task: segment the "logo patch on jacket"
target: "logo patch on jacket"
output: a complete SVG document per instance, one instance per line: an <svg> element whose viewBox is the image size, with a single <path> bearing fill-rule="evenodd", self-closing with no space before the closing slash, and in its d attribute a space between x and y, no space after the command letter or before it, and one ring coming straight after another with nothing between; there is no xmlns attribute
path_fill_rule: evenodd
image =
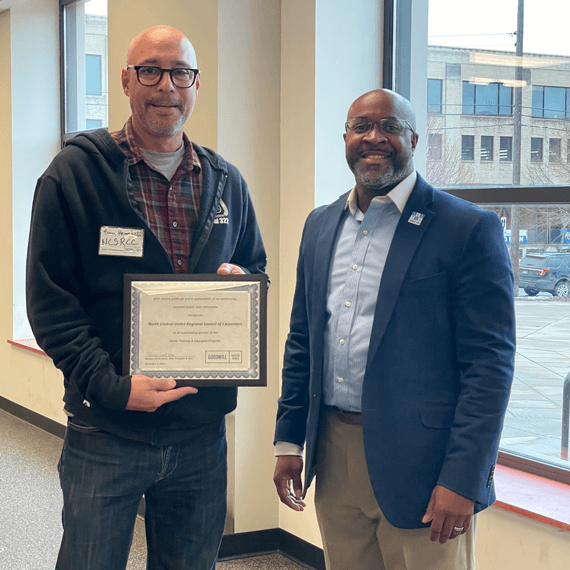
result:
<svg viewBox="0 0 570 570"><path fill-rule="evenodd" d="M228 224L228 209L222 199L220 201L217 212L214 219L214 224Z"/></svg>

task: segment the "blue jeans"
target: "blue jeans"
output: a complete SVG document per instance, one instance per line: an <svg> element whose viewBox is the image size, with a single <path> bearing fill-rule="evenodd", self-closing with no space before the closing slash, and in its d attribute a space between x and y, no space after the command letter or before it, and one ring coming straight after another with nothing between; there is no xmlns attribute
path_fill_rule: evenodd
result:
<svg viewBox="0 0 570 570"><path fill-rule="evenodd" d="M109 434L74 418L69 419L59 466L60 480L64 498L63 517L64 534L55 570L125 570L132 540L138 507L144 493L146 504L145 521L148 553L147 570L214 570L225 523L227 476L225 421L196 429L200 436L182 444L162 448Z"/></svg>

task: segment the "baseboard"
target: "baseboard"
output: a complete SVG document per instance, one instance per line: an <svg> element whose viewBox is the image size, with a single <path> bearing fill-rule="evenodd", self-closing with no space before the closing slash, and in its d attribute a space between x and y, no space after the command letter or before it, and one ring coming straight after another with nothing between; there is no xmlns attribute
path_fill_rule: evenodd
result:
<svg viewBox="0 0 570 570"><path fill-rule="evenodd" d="M219 554L220 560L224 560L249 557L278 552L309 570L325 570L324 557L322 549L282 529L275 528L263 530L224 535ZM59 438L64 438L66 426L0 396L0 409L5 411ZM144 497L138 511L144 517Z"/></svg>
<svg viewBox="0 0 570 570"><path fill-rule="evenodd" d="M221 546L219 556L220 560L224 560L254 556L271 553L278 552L310 570L325 570L324 555L322 549L307 542L280 528L273 528L264 530L224 535Z"/></svg>
<svg viewBox="0 0 570 570"><path fill-rule="evenodd" d="M66 429L65 425L61 424L42 415L32 411L1 396L0 397L0 408L14 416L19 418L51 434L63 439Z"/></svg>

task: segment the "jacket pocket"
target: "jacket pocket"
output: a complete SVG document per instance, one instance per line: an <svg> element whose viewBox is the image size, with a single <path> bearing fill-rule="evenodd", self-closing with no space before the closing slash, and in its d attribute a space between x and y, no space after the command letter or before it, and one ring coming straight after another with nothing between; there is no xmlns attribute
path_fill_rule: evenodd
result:
<svg viewBox="0 0 570 570"><path fill-rule="evenodd" d="M451 428L454 418L456 406L455 405L449 404L433 404L435 405L424 406L420 408L420 414L422 423L424 427L431 428L447 429Z"/></svg>

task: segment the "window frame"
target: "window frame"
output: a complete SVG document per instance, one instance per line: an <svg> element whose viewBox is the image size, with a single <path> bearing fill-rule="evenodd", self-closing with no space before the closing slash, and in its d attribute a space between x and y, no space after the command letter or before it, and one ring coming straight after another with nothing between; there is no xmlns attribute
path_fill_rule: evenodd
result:
<svg viewBox="0 0 570 570"><path fill-rule="evenodd" d="M480 158L480 162L494 162L494 136L485 135L481 135ZM483 143L484 139L488 143L490 140L490 145L484 147ZM484 151L488 151L488 158L484 158Z"/></svg>
<svg viewBox="0 0 570 570"><path fill-rule="evenodd" d="M536 163L540 164L543 163L544 155L544 138L540 137L531 137L531 145L530 150L531 154L530 159L530 163ZM535 148L534 147L534 141L540 141L540 149ZM533 153L537 152L539 149L540 153L535 160L533 157Z"/></svg>
<svg viewBox="0 0 570 570"><path fill-rule="evenodd" d="M467 80L462 80L462 115L482 117L513 117L513 88L505 85L500 82L490 82L485 84L473 83ZM496 103L492 105L477 103L477 92L482 90L482 88L488 88L492 86L497 86ZM466 87L472 87L472 96L473 102L465 103ZM510 101L509 105L502 103L502 96L506 96L508 93L502 93L504 89L509 89ZM483 107L496 107L496 112L486 113L488 112L476 112ZM501 113L501 109L509 107L509 113ZM484 94L479 92L479 97L485 98ZM472 110L465 110L469 108Z"/></svg>
<svg viewBox="0 0 570 570"><path fill-rule="evenodd" d="M443 80L435 78L427 78L428 86L427 95L427 112L435 114L442 114L443 108L443 103L442 99L443 93ZM438 96L439 102L436 104L431 104L429 94L430 96L430 82L437 82L439 85L439 98ZM437 110L433 110L432 107L437 107Z"/></svg>
<svg viewBox="0 0 570 570"><path fill-rule="evenodd" d="M466 162L475 162L475 135L461 135L461 161ZM470 140L472 144L470 149L471 151L470 158L465 158L464 156L465 152L464 149L467 148L465 144L466 140Z"/></svg>
<svg viewBox="0 0 570 570"><path fill-rule="evenodd" d="M570 104L569 87L562 86L542 85L532 85L531 117L534 118L543 119L551 121L561 121L570 119ZM563 109L559 110L549 109L546 108L546 89L559 89L564 91L564 102ZM540 91L541 97L540 107L535 105L535 94ZM562 117L550 116L544 116L547 111L554 113L554 112L558 112L562 114Z"/></svg>
<svg viewBox="0 0 570 570"><path fill-rule="evenodd" d="M562 164L562 138L558 137L549 137L549 164ZM553 149L557 149L557 153L553 153Z"/></svg>
<svg viewBox="0 0 570 570"><path fill-rule="evenodd" d="M477 204L488 205L515 204L553 204L570 203L570 186L509 186L448 188L443 191ZM512 452L499 450L497 463L505 466L566 484L570 484L570 466L566 468L544 462L535 458ZM395 0L384 0L384 12L382 86L388 89L394 89L397 84L395 63L396 43L395 30L397 29ZM511 116L514 116L514 88L512 91ZM515 158L513 154L515 150L511 140L511 162ZM570 140L568 145L568 162L570 162ZM408 57L412 57L412 52L408 49ZM411 9L411 3L405 5ZM406 68L403 72L405 73L410 70Z"/></svg>
<svg viewBox="0 0 570 570"><path fill-rule="evenodd" d="M513 163L513 136L500 136L499 157L499 162ZM508 151L508 158L501 158L501 152ZM503 141L509 141L508 149L503 147Z"/></svg>
<svg viewBox="0 0 570 570"><path fill-rule="evenodd" d="M66 142L80 133L87 132L95 129L83 129L66 133L66 115L67 111L66 107L67 103L66 96L66 78L65 73L66 65L65 10L66 7L78 2L81 0L59 0L59 52L60 74L60 132L61 148L65 146ZM103 74L103 61L101 58L101 94L86 94L85 97L100 97L106 87L103 83L104 79ZM85 53L85 55L95 55Z"/></svg>

